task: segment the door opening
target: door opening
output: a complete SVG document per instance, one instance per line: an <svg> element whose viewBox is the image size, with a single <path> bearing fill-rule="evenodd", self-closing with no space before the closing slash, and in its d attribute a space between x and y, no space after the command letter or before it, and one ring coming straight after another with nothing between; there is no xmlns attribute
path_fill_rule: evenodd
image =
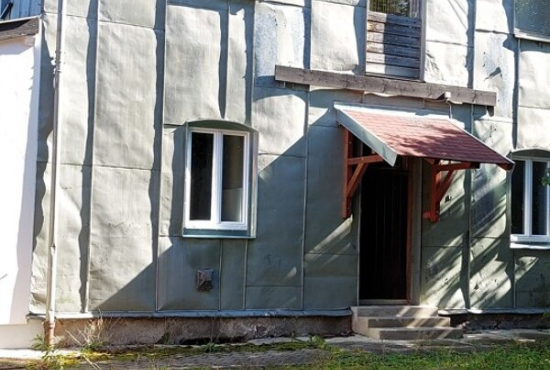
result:
<svg viewBox="0 0 550 370"><path fill-rule="evenodd" d="M407 267L409 263L407 250L408 246L409 192L409 171L402 166L391 167L384 162L369 166L363 178L361 188L361 223L359 297L359 301L384 302L402 304L408 303L408 288Z"/></svg>

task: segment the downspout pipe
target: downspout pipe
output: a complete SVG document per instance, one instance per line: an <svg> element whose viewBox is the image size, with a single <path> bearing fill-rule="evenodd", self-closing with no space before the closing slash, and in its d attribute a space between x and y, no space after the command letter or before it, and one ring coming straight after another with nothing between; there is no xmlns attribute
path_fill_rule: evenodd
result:
<svg viewBox="0 0 550 370"><path fill-rule="evenodd" d="M62 94L61 83L64 64L64 51L65 37L64 26L66 22L66 5L65 0L58 0L58 15L56 45L56 54L54 78L54 111L52 135L52 159L51 166L50 203L49 240L47 274L46 319L44 323L44 335L45 343L49 346L54 345L54 337L56 317L56 291L57 269L58 228L59 210L58 192L59 188L60 154L62 111Z"/></svg>

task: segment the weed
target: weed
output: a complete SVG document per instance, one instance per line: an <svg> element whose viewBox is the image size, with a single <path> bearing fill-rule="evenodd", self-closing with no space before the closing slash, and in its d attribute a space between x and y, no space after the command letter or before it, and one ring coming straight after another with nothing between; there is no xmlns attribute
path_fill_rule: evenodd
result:
<svg viewBox="0 0 550 370"><path fill-rule="evenodd" d="M47 344L43 335L37 335L32 342L31 348L43 352L42 356L40 361L30 364L27 368L34 370L62 370L64 367L62 356L58 356L57 351L54 345Z"/></svg>
<svg viewBox="0 0 550 370"><path fill-rule="evenodd" d="M315 336L309 336L307 343L308 347L320 349L325 349L326 347L326 342L324 338L319 336L313 335Z"/></svg>

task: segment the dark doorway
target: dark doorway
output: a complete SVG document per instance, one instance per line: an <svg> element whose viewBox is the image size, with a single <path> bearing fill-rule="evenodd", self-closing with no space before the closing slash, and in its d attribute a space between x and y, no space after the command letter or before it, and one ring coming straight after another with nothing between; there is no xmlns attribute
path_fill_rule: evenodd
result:
<svg viewBox="0 0 550 370"><path fill-rule="evenodd" d="M359 300L393 300L400 301L407 299L407 266L408 204L409 174L402 166L391 167L385 163L370 165L362 179L361 214L360 273L359 290Z"/></svg>

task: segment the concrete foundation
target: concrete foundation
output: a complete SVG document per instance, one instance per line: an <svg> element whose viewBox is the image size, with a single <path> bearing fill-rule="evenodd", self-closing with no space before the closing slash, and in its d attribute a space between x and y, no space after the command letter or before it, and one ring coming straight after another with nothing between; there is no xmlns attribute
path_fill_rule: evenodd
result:
<svg viewBox="0 0 550 370"><path fill-rule="evenodd" d="M56 335L59 346L79 346L105 344L116 345L139 344L194 344L238 342L259 338L278 337L295 337L312 335L327 336L336 336L349 335L351 331L351 316L343 317L281 317L221 318L155 318L151 319L129 318L103 318L58 320L56 328Z"/></svg>

